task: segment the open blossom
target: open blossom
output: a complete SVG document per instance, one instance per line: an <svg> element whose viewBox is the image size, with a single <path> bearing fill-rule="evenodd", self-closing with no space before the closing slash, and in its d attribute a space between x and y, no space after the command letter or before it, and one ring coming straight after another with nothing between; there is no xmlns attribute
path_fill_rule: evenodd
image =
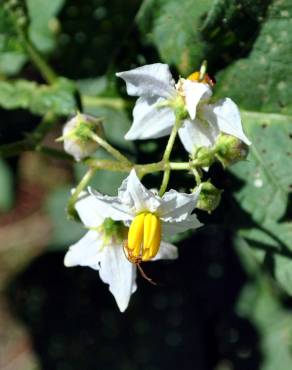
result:
<svg viewBox="0 0 292 370"><path fill-rule="evenodd" d="M89 230L85 236L78 242L71 246L65 257L64 262L66 266L88 266L99 271L100 277L105 283L109 284L109 290L114 296L119 308L122 312L127 308L131 295L136 289L136 269L138 264L143 261L177 258L177 248L173 245L162 240L164 236L170 235L190 229L195 229L201 225L196 216L192 212L196 205L200 189L192 194L179 193L173 190L166 192L162 198L145 188L139 180L134 169L123 182L119 189L118 196L112 197L100 194L91 190L91 194L83 195L76 204L76 209L83 223Z"/></svg>
<svg viewBox="0 0 292 370"><path fill-rule="evenodd" d="M129 140L142 139L157 138L169 135L175 122L175 108L179 106L184 107L186 114L182 126L179 130L179 136L186 150L191 153L197 148L203 146L209 147L213 146L220 132L237 137L249 146L250 142L243 132L239 110L235 103L229 98L222 99L214 104L210 104L210 98L212 94L212 84L210 78L206 75L203 81L199 82L199 73L195 72L186 79L180 78L177 85L172 77L168 65L159 63L147 65L131 70L115 74L126 82L127 91L129 95L139 96L133 111L133 123L125 138Z"/></svg>

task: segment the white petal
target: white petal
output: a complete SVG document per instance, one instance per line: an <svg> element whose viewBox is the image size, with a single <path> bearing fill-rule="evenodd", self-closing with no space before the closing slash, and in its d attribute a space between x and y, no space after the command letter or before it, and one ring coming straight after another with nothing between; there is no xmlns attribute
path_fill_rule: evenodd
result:
<svg viewBox="0 0 292 370"><path fill-rule="evenodd" d="M171 236L172 235L192 229L194 229L198 228L202 225L197 218L198 217L194 214L193 214L189 216L184 220L178 222L174 219L167 222L162 222L162 227L163 235Z"/></svg>
<svg viewBox="0 0 292 370"><path fill-rule="evenodd" d="M89 231L78 242L71 246L65 256L64 261L64 265L67 267L71 267L79 265L80 266L87 266L97 270L99 269L99 263L101 258L102 250L102 239L96 231Z"/></svg>
<svg viewBox="0 0 292 370"><path fill-rule="evenodd" d="M118 196L122 204L124 204L135 214L140 212L145 211L155 212L161 204L161 199L152 192L144 187L137 176L136 172L133 168L130 173L128 177L124 180L119 190Z"/></svg>
<svg viewBox="0 0 292 370"><path fill-rule="evenodd" d="M173 125L175 120L175 116L173 111L168 107L159 107L159 104L166 100L161 98L148 98L140 97L137 101L133 111L133 123L130 129L125 136L125 139L130 140L142 139L157 138L165 136L169 134Z"/></svg>
<svg viewBox="0 0 292 370"><path fill-rule="evenodd" d="M176 91L174 87L174 81L170 72L167 64L156 63L154 64L146 65L132 70L116 73L116 76L121 77L126 83L127 91L129 95L140 96L149 96L147 97L160 96L165 98L169 98L175 95Z"/></svg>
<svg viewBox="0 0 292 370"><path fill-rule="evenodd" d="M175 219L178 221L187 217L195 209L200 192L201 188L199 187L194 193L188 194L184 193L180 193L172 189L164 194L162 198L162 202L161 206L157 210L157 211L162 219L166 221L169 218Z"/></svg>
<svg viewBox="0 0 292 370"><path fill-rule="evenodd" d="M178 257L178 251L177 247L171 244L164 241L161 241L161 243L157 255L152 259L149 261L155 261L163 259L170 260L177 259Z"/></svg>
<svg viewBox="0 0 292 370"><path fill-rule="evenodd" d="M123 249L121 245L113 245L104 247L99 271L101 280L109 285L109 289L111 293L112 293L121 312L124 312L128 306L131 295L137 289L136 282L136 266L128 261L125 256Z"/></svg>
<svg viewBox="0 0 292 370"><path fill-rule="evenodd" d="M236 104L229 98L225 98L212 105L209 105L209 114L214 123L217 124L220 130L225 133L236 137L241 140L248 145L251 144L250 140L246 137L243 131L242 126L240 114L239 110Z"/></svg>
<svg viewBox="0 0 292 370"><path fill-rule="evenodd" d="M91 188L88 188L88 190L92 196L94 196L96 203L97 208L99 213L103 215L104 218L111 218L117 221L127 221L132 220L135 214L131 210L130 208L119 199L119 197L114 196L110 196L104 195L98 192Z"/></svg>
<svg viewBox="0 0 292 370"><path fill-rule="evenodd" d="M105 218L103 214L101 212L95 197L85 192L82 192L78 199L78 200L75 205L75 207L81 220L85 226L89 228L92 227L97 227L102 224Z"/></svg>
<svg viewBox="0 0 292 370"><path fill-rule="evenodd" d="M219 133L220 133L218 128L216 125L212 126L207 122L203 122L197 119L193 120L185 120L183 126L179 130L179 136L182 143L184 147L189 153L193 153L196 148L203 147L209 147L213 146Z"/></svg>
<svg viewBox="0 0 292 370"><path fill-rule="evenodd" d="M197 106L201 99L205 99L209 98L212 94L212 91L208 84L191 81L186 79L183 84L183 88L185 99L186 107L192 120L196 117L196 114Z"/></svg>

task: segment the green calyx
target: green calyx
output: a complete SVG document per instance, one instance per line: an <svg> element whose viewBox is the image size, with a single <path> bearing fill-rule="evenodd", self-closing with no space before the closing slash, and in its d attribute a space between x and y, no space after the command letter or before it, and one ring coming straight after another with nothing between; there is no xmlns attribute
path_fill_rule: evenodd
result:
<svg viewBox="0 0 292 370"><path fill-rule="evenodd" d="M205 211L209 213L213 212L218 206L220 203L221 199L221 195L223 191L217 188L208 180L208 181L201 183L201 191L200 193L198 202L196 207L201 210Z"/></svg>
<svg viewBox="0 0 292 370"><path fill-rule="evenodd" d="M195 152L193 158L195 161L197 166L202 167L210 167L213 163L215 159L214 153L212 149L207 147L199 147Z"/></svg>
<svg viewBox="0 0 292 370"><path fill-rule="evenodd" d="M216 158L223 166L225 168L239 161L245 160L248 154L248 146L239 139L233 136L227 135L225 134L221 134L216 141L214 149L214 153Z"/></svg>
<svg viewBox="0 0 292 370"><path fill-rule="evenodd" d="M125 239L127 232L127 227L120 221L115 221L110 218L106 218L103 223L102 226L102 230L106 239L110 238L114 238L116 241L121 242Z"/></svg>

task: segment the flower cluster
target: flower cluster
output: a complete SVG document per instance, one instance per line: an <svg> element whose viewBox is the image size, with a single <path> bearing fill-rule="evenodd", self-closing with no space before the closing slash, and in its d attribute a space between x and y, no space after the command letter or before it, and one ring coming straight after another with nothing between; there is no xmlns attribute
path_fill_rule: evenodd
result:
<svg viewBox="0 0 292 370"><path fill-rule="evenodd" d="M112 163L99 161L99 168L131 172L119 187L117 196L109 196L101 194L91 188L83 191L90 177L85 177L73 193L71 200L82 222L88 230L84 237L69 248L64 261L66 266L88 266L98 271L102 281L108 284L121 313L127 308L131 295L137 289L136 282L137 268L146 279L152 282L145 274L140 265L144 262L177 258L177 248L166 241L169 236L188 230L199 228L201 224L193 212L196 207L210 213L218 206L222 190L217 189L209 180L202 182L203 170L207 170L214 160L218 160L225 167L245 158L247 154L247 146L250 142L243 132L239 110L235 103L229 97L213 103L212 92L214 81L203 68L198 72L194 72L187 79L181 78L175 83L167 64L156 63L116 74L126 82L127 93L132 96L138 96L133 112L133 124L125 136L126 140L137 140L170 136L162 159L156 163L141 165L134 164L127 158L103 139L101 121L82 114L71 120L65 125L63 132L65 150L79 161L91 155L100 145L116 159ZM195 177L196 185L189 194L174 190L166 191L171 170L186 170ZM145 188L140 179L146 174L157 171L163 171L163 178L159 192ZM169 158L177 133L188 154L188 162L170 162ZM90 167L89 175L94 172Z"/></svg>

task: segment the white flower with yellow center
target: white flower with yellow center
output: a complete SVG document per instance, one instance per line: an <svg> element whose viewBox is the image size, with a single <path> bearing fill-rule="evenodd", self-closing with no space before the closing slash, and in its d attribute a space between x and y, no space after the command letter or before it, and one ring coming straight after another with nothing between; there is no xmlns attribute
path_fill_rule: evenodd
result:
<svg viewBox="0 0 292 370"><path fill-rule="evenodd" d="M186 150L191 153L197 148L203 146L209 147L213 146L220 132L237 137L249 146L250 142L243 132L240 115L237 105L229 98L223 99L214 104L210 104L209 100L212 94L212 82L208 75L201 81L199 81L200 72L195 72L186 79L180 78L177 85L172 77L168 65L159 63L147 65L131 70L115 74L125 80L128 94L134 96L139 96L133 111L133 123L125 138L129 140L157 138L169 135L175 122L175 108L180 107L184 107L186 114L182 126L179 130L179 136Z"/></svg>
<svg viewBox="0 0 292 370"><path fill-rule="evenodd" d="M95 192L91 190L91 194L82 195L76 204L76 209L83 223L89 230L85 236L78 242L71 246L64 259L65 265L69 267L78 265L83 266L88 266L98 271L102 280L109 285L109 290L114 296L119 308L122 312L127 308L131 295L136 289L136 267L140 262L145 261L164 259L177 259L177 248L173 245L162 240L163 236L197 228L201 225L196 216L191 214L197 203L199 192L188 194L179 193L173 190L168 192L161 198L145 188L139 180L133 169L129 176L123 182L116 197L110 197Z"/></svg>

